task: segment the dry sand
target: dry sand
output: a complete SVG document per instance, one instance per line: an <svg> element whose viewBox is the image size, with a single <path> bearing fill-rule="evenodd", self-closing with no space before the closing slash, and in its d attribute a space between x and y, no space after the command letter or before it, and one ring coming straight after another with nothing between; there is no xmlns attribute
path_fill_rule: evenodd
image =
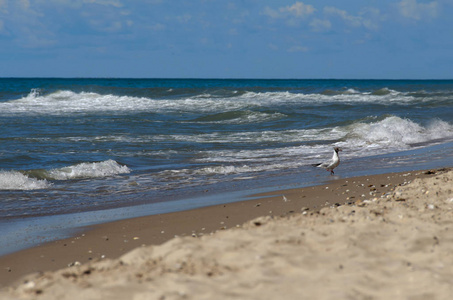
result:
<svg viewBox="0 0 453 300"><path fill-rule="evenodd" d="M315 197L323 198L322 191L336 195L330 205L317 212L305 209L297 199L304 199L309 189L286 191L254 205L257 209L268 210L267 204L279 202L286 212L281 216L269 211L259 218L229 230L220 230L211 235L195 230L192 236L174 238L160 245L139 247L115 259L104 259L94 262L78 264L61 270L30 275L0 291L0 299L266 299L451 299L453 292L453 171L437 171L432 174L419 173L401 174L395 177L407 179L390 193L385 192L393 175L369 178L338 180L327 186L319 187ZM353 185L355 191L368 191L358 196L350 196ZM297 207L297 214L287 209L291 203ZM350 204L338 205L346 201Z"/></svg>
<svg viewBox="0 0 453 300"><path fill-rule="evenodd" d="M323 206L337 203L352 202L374 195L380 196L392 191L394 187L406 183L421 174L425 177L430 176L417 171L409 173L396 173L341 179L336 176L328 176L331 180L327 185L279 191L258 195L253 199L241 202L218 205L193 210L128 219L99 225L92 228L85 228L81 234L70 238L44 244L40 246L0 257L0 287L9 285L24 275L35 272L58 270L76 262L83 264L104 258L117 258L131 250L142 245L160 245L176 236L201 236L240 225L257 217L268 215L274 217L279 217L301 212L301 209L318 210Z"/></svg>

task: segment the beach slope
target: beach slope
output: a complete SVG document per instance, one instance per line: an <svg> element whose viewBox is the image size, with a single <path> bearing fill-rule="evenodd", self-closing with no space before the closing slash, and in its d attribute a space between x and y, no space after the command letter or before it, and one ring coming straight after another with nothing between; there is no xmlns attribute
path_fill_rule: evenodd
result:
<svg viewBox="0 0 453 300"><path fill-rule="evenodd" d="M78 265L56 271L30 275L15 285L3 289L0 293L0 299L282 299L450 299L453 289L453 171L443 170L429 176L421 176L408 183L395 188L391 193L354 202L344 205L331 205L316 212L304 211L280 217L264 216L250 221L239 227L196 238L182 237L172 239L162 245L139 247L116 259L107 259L96 262Z"/></svg>

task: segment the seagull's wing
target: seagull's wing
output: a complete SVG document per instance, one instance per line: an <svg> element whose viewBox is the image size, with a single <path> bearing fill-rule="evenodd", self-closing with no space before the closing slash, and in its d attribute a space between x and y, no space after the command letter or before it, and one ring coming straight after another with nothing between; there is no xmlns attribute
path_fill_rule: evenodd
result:
<svg viewBox="0 0 453 300"><path fill-rule="evenodd" d="M332 163L332 161L327 161L325 162L320 163L316 164L313 164L313 166L323 168L328 168Z"/></svg>

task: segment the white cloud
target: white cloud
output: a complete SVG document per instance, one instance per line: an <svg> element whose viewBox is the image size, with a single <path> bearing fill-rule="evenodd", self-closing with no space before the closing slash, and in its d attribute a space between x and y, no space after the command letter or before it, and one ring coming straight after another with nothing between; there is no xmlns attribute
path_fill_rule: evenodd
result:
<svg viewBox="0 0 453 300"><path fill-rule="evenodd" d="M0 0L0 12L1 16L0 27L0 34L7 36L10 42L21 47L29 48L44 47L55 44L55 36L51 30L48 30L42 21L44 15L37 9L34 1L26 0Z"/></svg>
<svg viewBox="0 0 453 300"><path fill-rule="evenodd" d="M385 20L385 16L381 15L380 10L375 8L369 7L363 9L356 15L349 14L347 11L339 9L335 7L327 6L323 10L326 20L323 25L322 21L315 20L310 24L315 31L319 31L328 30L330 26L328 24L332 22L331 18L336 17L340 19L348 25L354 27L364 27L371 30L378 30L382 21Z"/></svg>
<svg viewBox="0 0 453 300"><path fill-rule="evenodd" d="M123 6L121 2L118 0L83 0L84 3L95 4L97 4L107 6L113 6L119 8Z"/></svg>
<svg viewBox="0 0 453 300"><path fill-rule="evenodd" d="M118 8L124 7L123 6L123 4L119 1L121 0L31 0L36 3L48 4L48 2L52 2L58 5L64 5L68 7L76 8L80 8L84 5L88 4L95 4L105 6L112 6ZM26 0L24 1L28 1L30 0ZM25 0L20 0L23 1Z"/></svg>
<svg viewBox="0 0 453 300"><path fill-rule="evenodd" d="M362 24L361 21L361 17L353 16L349 14L345 11L334 7L325 7L324 9L324 13L330 15L334 15L338 16L350 25L356 27L360 26Z"/></svg>
<svg viewBox="0 0 453 300"><path fill-rule="evenodd" d="M304 2L295 2L293 5L289 6L281 7L277 9L273 9L267 6L264 10L264 14L274 19L281 18L285 18L290 16L294 17L301 18L308 16L314 13L316 10L313 6L308 4L309 5L302 3Z"/></svg>
<svg viewBox="0 0 453 300"><path fill-rule="evenodd" d="M438 2L434 1L429 3L417 3L417 0L403 0L398 4L401 15L405 17L410 19L419 20L423 18L436 18L438 11Z"/></svg>
<svg viewBox="0 0 453 300"><path fill-rule="evenodd" d="M271 9L270 7L265 7L263 13L264 14L274 19L282 17L281 16L281 15L278 10Z"/></svg>
<svg viewBox="0 0 453 300"><path fill-rule="evenodd" d="M28 10L30 7L30 1L28 0L18 0L18 2L22 7L24 10Z"/></svg>
<svg viewBox="0 0 453 300"><path fill-rule="evenodd" d="M263 14L268 16L272 18L272 19L276 19L281 17L280 12L279 14L278 10L273 9L268 6L267 5L264 9Z"/></svg>
<svg viewBox="0 0 453 300"><path fill-rule="evenodd" d="M4 14L8 13L8 0L0 0L0 13L6 13Z"/></svg>
<svg viewBox="0 0 453 300"><path fill-rule="evenodd" d="M310 25L314 31L320 32L324 31L328 31L331 27L331 22L328 20L314 19L311 23L310 21Z"/></svg>
<svg viewBox="0 0 453 300"><path fill-rule="evenodd" d="M310 15L314 13L315 9L312 5L307 5L302 2L297 2L291 6L288 6L280 8L280 12L283 13L288 13L297 17L304 17Z"/></svg>
<svg viewBox="0 0 453 300"><path fill-rule="evenodd" d="M366 8L361 11L362 23L366 28L373 30L378 30L380 26L380 23L384 21L386 17L382 15L380 10L375 8Z"/></svg>
<svg viewBox="0 0 453 300"><path fill-rule="evenodd" d="M84 18L84 24L90 25L94 30L112 33L123 31L135 24L130 20L125 18L129 13L123 7L122 0L0 0L0 15L1 19L0 30L0 34L9 36L10 41L20 47L32 48L41 47L48 47L57 44L59 40L58 32L54 30L56 27L52 17L57 12L63 14L70 12L66 17L73 20L69 22L79 21L80 17ZM59 23L60 31L66 25Z"/></svg>

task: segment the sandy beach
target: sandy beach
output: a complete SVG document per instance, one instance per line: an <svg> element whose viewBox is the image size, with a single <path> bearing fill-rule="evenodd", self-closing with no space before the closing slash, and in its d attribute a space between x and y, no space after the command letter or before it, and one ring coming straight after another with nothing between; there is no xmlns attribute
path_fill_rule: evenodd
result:
<svg viewBox="0 0 453 300"><path fill-rule="evenodd" d="M436 170L386 174L333 180L328 185L281 191L259 195L252 200L174 213L118 221L89 228L81 235L0 257L0 299L449 299L453 293L453 170Z"/></svg>

